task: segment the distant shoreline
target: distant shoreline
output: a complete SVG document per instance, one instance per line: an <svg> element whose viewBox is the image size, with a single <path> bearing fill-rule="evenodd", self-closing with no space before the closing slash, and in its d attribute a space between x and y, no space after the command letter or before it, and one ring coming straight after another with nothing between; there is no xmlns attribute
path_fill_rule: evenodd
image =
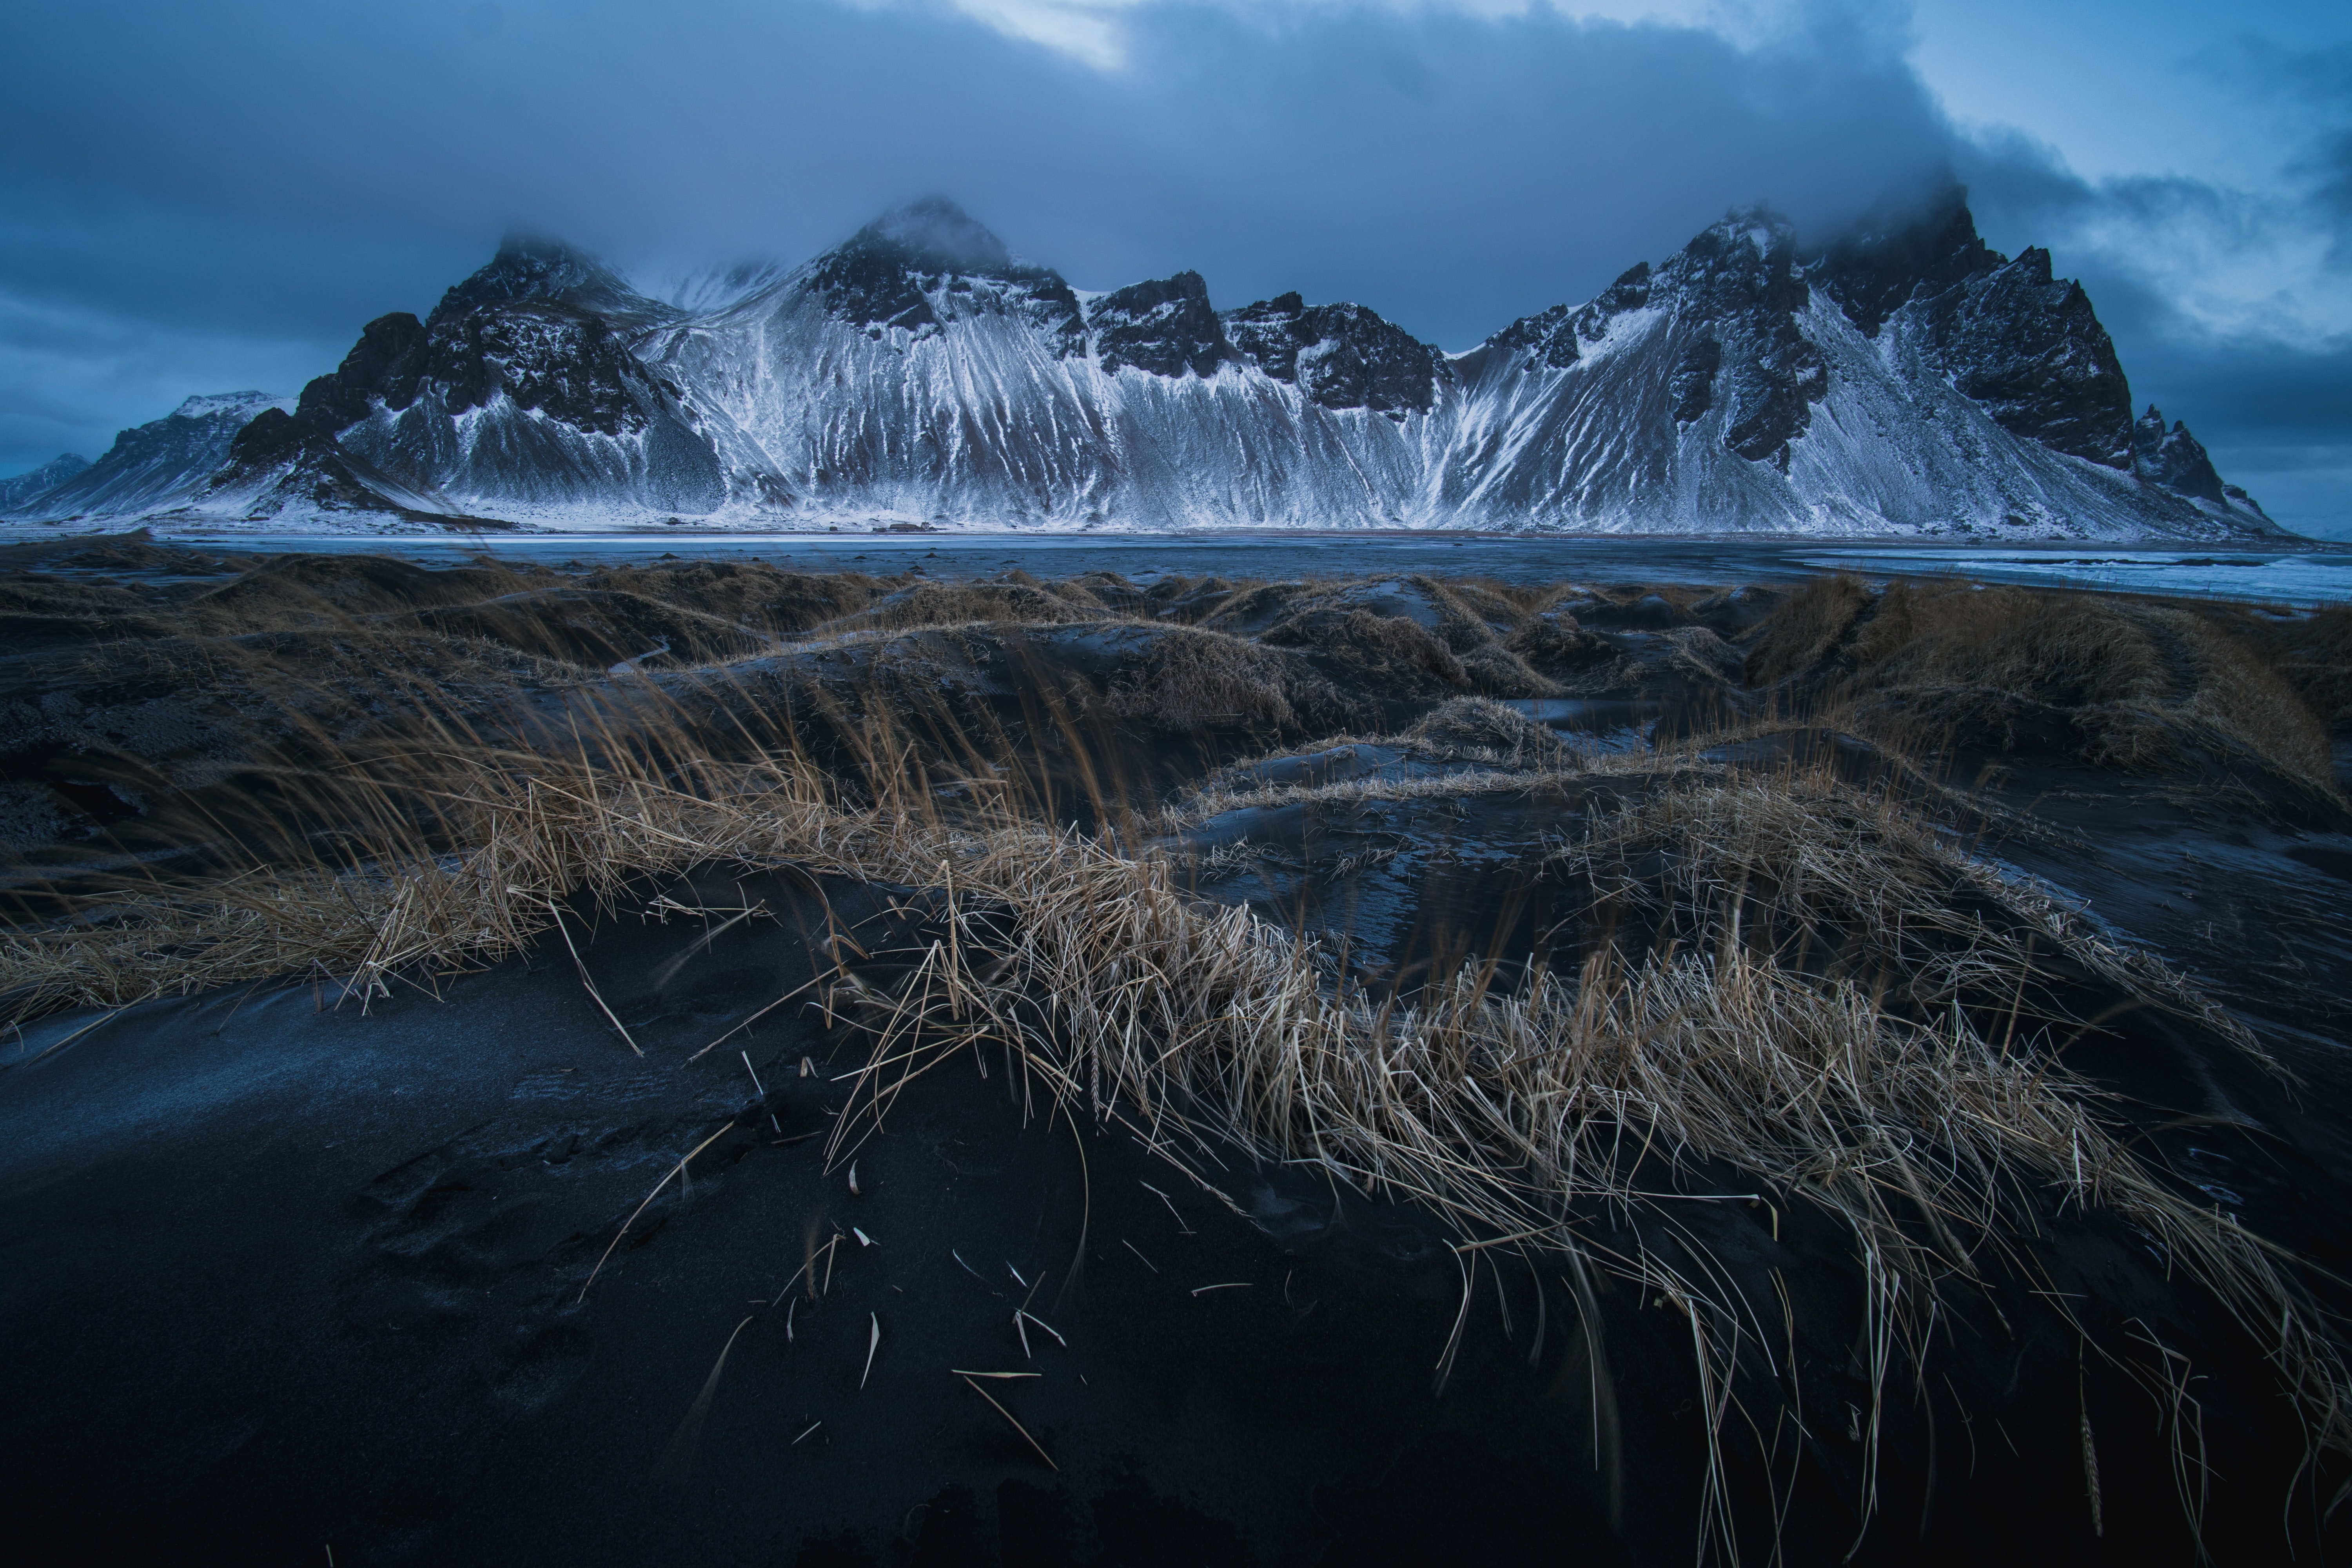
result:
<svg viewBox="0 0 2352 1568"><path fill-rule="evenodd" d="M970 581L1019 569L1045 578L1104 570L1140 583L1175 575L1265 581L1346 574L1483 579L1530 586L1554 582L1674 582L1690 585L1795 581L1843 571L1874 583L1900 577L1960 577L1978 582L2242 603L2300 611L2352 602L2352 544L2301 540L2222 546L2182 542L1956 543L1893 537L1854 540L1782 535L1534 535L1416 531L1331 531L1308 538L1276 531L1143 534L994 532L848 534L651 533L346 534L117 531L73 534L45 529L0 531L0 563L19 571L108 542L228 555L379 554L428 565L453 565L488 556L524 564L594 567L685 560L765 564L814 573L907 574Z"/></svg>

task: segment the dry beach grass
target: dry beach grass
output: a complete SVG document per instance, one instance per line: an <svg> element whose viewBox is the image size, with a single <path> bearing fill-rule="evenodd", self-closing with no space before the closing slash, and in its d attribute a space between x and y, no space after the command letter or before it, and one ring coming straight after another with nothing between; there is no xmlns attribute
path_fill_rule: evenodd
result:
<svg viewBox="0 0 2352 1568"><path fill-rule="evenodd" d="M782 868L898 888L931 938L927 952L878 978L845 930L815 1003L862 1035L868 1056L830 1152L845 1164L916 1075L998 1060L1029 1089L1031 1109L1125 1128L1226 1203L1220 1150L1318 1170L1360 1195L1422 1205L1455 1234L1466 1314L1475 1270L1507 1251L1562 1264L1594 1333L1593 1282L1621 1279L1685 1319L1709 1446L1700 1548L1731 1561L1741 1550L1722 1451L1751 1432L1779 1485L1799 1484L1780 1443L1797 1327L1703 1247L1662 1251L1607 1215L1673 1228L1675 1204L1736 1180L1733 1200L1810 1208L1844 1229L1867 1300L1864 1365L1874 1402L1924 1364L1939 1315L1963 1296L2032 1279L2048 1215L2100 1214L2136 1228L2256 1344L2305 1422L2315 1476L2352 1460L2352 1383L2338 1337L2284 1255L2150 1166L2103 1093L2061 1060L2074 979L2187 1020L2251 1054L2252 1038L2175 973L1977 857L1906 797L1798 763L1748 769L1706 756L1724 731L1607 757L1568 750L1514 713L1461 697L1489 666L1546 683L1532 657L1588 658L1559 595L1449 588L1435 629L1309 592L1301 609L1263 589L1242 609L1277 616L1273 647L1216 626L1158 627L1149 656L1097 687L1045 691L1057 721L1280 732L1332 695L1293 648L1454 701L1398 746L1441 747L1478 765L1443 776L1275 785L1097 815L1124 832L1080 832L1028 789L1002 736L924 734L893 720L878 687L833 723L855 753L823 758L747 733L747 755L717 755L707 726L642 681L561 748L524 748L452 710L394 747L311 724L274 776L301 819L336 831L278 838L238 875L115 888L75 919L21 924L0 938L0 989L16 1018L230 985L312 980L352 1003L549 943L580 895L617 906L660 877L707 865ZM1957 587L1869 590L1832 578L1793 595L1748 644L1748 672L1884 736L2011 735L2038 714L2059 714L2084 753L2121 766L2158 767L2184 746L2210 745L2327 793L2326 733L2285 671L2210 616ZM1574 967L1515 973L1475 958L1408 994L1368 991L1310 938L1191 892L1182 857L1146 839L1242 806L1604 788L1613 804L1554 847L1543 868L1644 938L1589 942ZM1019 584L793 591L832 613L797 628L866 642L926 628L1121 619L1098 595ZM2195 1437L2177 1426L2180 1507L2198 1518ZM746 657L717 637L698 646L715 662Z"/></svg>
<svg viewBox="0 0 2352 1568"><path fill-rule="evenodd" d="M1868 733L1923 752L1965 743L2011 749L2031 731L2094 764L2139 772L2177 765L2194 753L2244 764L2321 796L2336 793L2327 709L2305 698L2330 689L2342 657L2330 639L2337 611L2248 633L2235 616L2190 606L1965 583L1895 584L1875 595L1848 576L1821 578L1792 594L1763 628L1747 663L1751 681L1789 686L1802 702L1831 705Z"/></svg>
<svg viewBox="0 0 2352 1568"><path fill-rule="evenodd" d="M104 925L9 938L0 977L22 1005L125 1005L158 992L311 974L356 999L543 942L577 889L615 898L636 878L707 863L777 866L928 889L939 941L915 970L881 993L856 976L848 944L827 1005L864 1024L873 1042L856 1110L835 1133L845 1162L910 1078L974 1054L1007 1057L1048 1102L1125 1126L1214 1191L1217 1143L1318 1164L1363 1193L1427 1205L1457 1230L1465 1269L1490 1247L1532 1249L1632 1281L1684 1312L1717 1443L1778 1396L1747 1364L1770 1355L1780 1331L1728 1277L1610 1244L1595 1207L1653 1208L1694 1170L1730 1171L1776 1205L1817 1205L1849 1228L1872 1293L1879 1386L1921 1354L1938 1296L2016 1261L2035 1212L2050 1201L2111 1212L2150 1234L2261 1342L2326 1450L2352 1448L2342 1357L2284 1260L2231 1221L2180 1197L2121 1142L2092 1090L2057 1063L2039 1026L1988 1034L1951 995L2025 990L2035 963L2012 932L1954 928L1949 890L1966 882L2064 953L2189 1009L2198 1001L2161 971L2126 960L1948 849L1895 807L1814 780L1690 780L1614 820L1568 855L1595 868L1643 839L1679 839L1685 902L1714 916L1685 945L1644 954L1596 950L1575 975L1543 973L1507 991L1474 963L1404 1003L1335 984L1315 948L1249 912L1186 896L1172 864L1008 815L950 821L909 788L845 809L821 778L787 762L726 769L594 768L517 756L476 758L415 787L466 853L375 857L355 870L268 871L124 907ZM1806 929L1856 924L1885 944L1874 959L1909 988L1900 1004L1855 977L1811 976L1728 930L1771 904ZM1713 1495L1706 1528L1729 1555L1728 1499Z"/></svg>

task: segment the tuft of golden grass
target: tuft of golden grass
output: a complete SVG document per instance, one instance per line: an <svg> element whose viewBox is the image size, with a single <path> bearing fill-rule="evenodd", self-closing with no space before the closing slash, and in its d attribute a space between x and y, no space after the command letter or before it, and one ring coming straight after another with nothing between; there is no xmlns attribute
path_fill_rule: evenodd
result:
<svg viewBox="0 0 2352 1568"><path fill-rule="evenodd" d="M1520 654L1494 640L1471 647L1458 656L1465 679L1479 693L1496 698L1520 698L1557 696L1565 689L1559 682L1536 671Z"/></svg>
<svg viewBox="0 0 2352 1568"><path fill-rule="evenodd" d="M1631 957L1598 950L1571 975L1542 971L1506 993L1490 967L1470 963L1408 1003L1336 985L1316 950L1241 909L1202 906L1180 893L1169 864L1121 856L1093 839L1009 828L940 845L938 922L952 933L892 996L849 999L874 1042L858 1094L835 1133L839 1159L878 1127L904 1083L971 1048L1005 1045L1050 1098L1122 1123L1221 1199L1215 1142L1233 1140L1269 1159L1313 1163L1363 1192L1423 1204L1457 1226L1465 1250L1530 1244L1565 1253L1672 1299L1690 1320L1720 1439L1741 1354L1769 1337L1727 1277L1613 1247L1588 1222L1613 1205L1644 1213L1654 1194L1678 1194L1690 1170L1732 1167L1782 1202L1817 1205L1850 1228L1872 1284L1875 1335L1921 1354L1933 1306L1951 1279L1983 1280L1994 1262L2014 1263L2043 1203L2107 1209L2148 1233L2262 1344L2328 1448L2352 1446L2343 1357L2278 1255L2224 1217L2177 1194L2102 1120L2100 1095L2061 1066L2039 1029L1982 1032L1965 1008L1895 1010L1875 984L1802 975L1738 941ZM1853 888L1886 914L1898 896L1930 904L1932 886ZM1979 941L1963 959L1994 977L2004 952ZM2051 946L2081 955L2081 934L2060 928ZM1009 908L1018 932L1007 942L996 922Z"/></svg>
<svg viewBox="0 0 2352 1568"><path fill-rule="evenodd" d="M1425 682L1414 677L1431 678L1457 689L1470 686L1470 678L1458 657L1443 640L1407 616L1376 615L1362 608L1349 611L1331 641L1360 659L1370 678L1382 681L1384 688L1408 693Z"/></svg>
<svg viewBox="0 0 2352 1568"><path fill-rule="evenodd" d="M1076 584L1061 584L1058 592L1029 582L972 583L925 583L834 623L826 630L845 630L872 626L892 631L989 623L1032 625L1059 624L1110 618L1110 613L1093 594Z"/></svg>
<svg viewBox="0 0 2352 1568"><path fill-rule="evenodd" d="M1811 579L1786 596L1758 631L1746 663L1746 677L1752 684L1768 685L1815 669L1839 647L1873 600L1869 591L1860 580L1845 573Z"/></svg>
<svg viewBox="0 0 2352 1568"><path fill-rule="evenodd" d="M2268 656L2279 674L2337 736L2352 732L2352 605L2329 605L2307 614L2260 617L2241 616L2235 630Z"/></svg>
<svg viewBox="0 0 2352 1568"><path fill-rule="evenodd" d="M2242 759L2305 791L2328 798L2336 795L2328 729L2272 654L2208 609L2095 595L1955 582L1895 583L1874 598L1857 581L1821 578L1790 595L1758 632L1747 665L1750 682L1796 681L1816 701L1846 706L1854 723L1879 739L1930 751L1956 742L2011 748L2027 740L2071 752L2091 763L2142 772L2189 764L2200 752L2224 765Z"/></svg>
<svg viewBox="0 0 2352 1568"><path fill-rule="evenodd" d="M1573 674L1581 675L1616 664L1617 651L1601 637L1580 626L1573 616L1564 609L1552 609L1531 616L1512 630L1503 646L1533 669L1550 671L1554 677Z"/></svg>
<svg viewBox="0 0 2352 1568"><path fill-rule="evenodd" d="M1559 1249L1680 1302L1694 1325L1703 1376L1727 1390L1762 1330L1726 1281L1613 1247L1585 1223L1596 1204L1640 1206L1696 1166L1734 1168L1780 1201L1815 1204L1852 1228L1889 1336L1916 1335L1945 1278L1972 1279L2020 1245L2044 1194L2116 1213L2150 1233L2259 1338L2327 1447L2347 1451L2345 1367L2317 1315L2259 1238L2172 1193L2107 1127L2090 1087L2068 1075L2032 1031L1984 1034L1965 1008L1891 1008L1882 986L1794 971L1768 947L1697 942L1638 957L1599 948L1571 974L1543 971L1502 992L1492 969L1469 963L1407 1003L1335 984L1315 947L1238 908L1203 905L1181 891L1175 865L1005 812L946 817L912 784L870 783L871 805L845 806L826 780L787 758L738 767L599 763L509 753L408 784L470 850L300 875L274 871L152 898L98 925L13 933L0 948L0 982L22 1013L308 972L359 995L495 958L544 934L554 900L583 887L615 898L636 878L715 862L779 866L930 888L945 940L887 996L845 974L827 1009L872 1031L872 1052L832 1152L846 1159L909 1079L979 1047L1004 1047L1045 1096L1125 1125L1214 1193L1216 1140L1320 1165L1361 1191L1421 1203L1453 1222L1469 1249L1500 1244ZM1603 826L1599 851L1661 837L1715 846L1681 873L1687 882L1877 924L1883 964L1977 991L2021 982L2016 953L1989 937L1954 955L1930 938L1958 867L1892 804L1717 775ZM2051 946L2083 959L2084 942L2058 921Z"/></svg>
<svg viewBox="0 0 2352 1568"><path fill-rule="evenodd" d="M1664 939L1707 948L1733 938L1796 971L1835 973L1919 1018L1957 1004L2009 1016L2008 1027L2083 1024L2066 1011L2059 994L2086 977L2114 994L2194 1020L2273 1071L2280 1071L2246 1026L2144 950L2120 944L2038 888L2014 879L1964 848L1957 835L1885 786L1863 789L1823 767L1787 767L1769 773L1686 763L1598 816L1585 834L1554 851L1551 866L1595 890L1597 920L1618 913L1650 916ZM1624 773L1629 759L1612 759L1601 766Z"/></svg>
<svg viewBox="0 0 2352 1568"><path fill-rule="evenodd" d="M1114 717L1142 720L1173 731L1194 731L1216 728L1285 729L1297 717L1294 696L1325 710L1338 706L1338 697L1321 679L1297 667L1297 659L1218 631L1186 627L1161 630L1141 666L1113 679L1103 706Z"/></svg>
<svg viewBox="0 0 2352 1568"><path fill-rule="evenodd" d="M1516 765L1559 765L1568 757L1568 746L1551 729L1501 703L1485 697L1454 698L1433 708L1411 728L1409 738L1429 747L1478 752Z"/></svg>

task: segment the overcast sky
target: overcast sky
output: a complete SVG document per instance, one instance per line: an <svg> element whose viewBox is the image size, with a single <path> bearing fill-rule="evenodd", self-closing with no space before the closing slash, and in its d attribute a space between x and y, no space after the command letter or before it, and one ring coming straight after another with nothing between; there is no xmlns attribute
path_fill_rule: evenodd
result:
<svg viewBox="0 0 2352 1568"><path fill-rule="evenodd" d="M0 476L72 450L95 458L121 426L161 416L187 395L253 388L289 394L337 362L365 321L393 309L423 312L515 226L573 239L648 281L704 263L814 255L893 203L936 191L959 200L1022 254L1093 289L1195 267L1223 307L1287 289L1360 301L1449 349L1464 349L1524 312L1589 297L1635 259L1660 259L1735 203L1768 199L1821 241L1889 189L1948 166L1971 185L1980 226L2003 251L2042 243L2091 289L2140 401L2188 420L2223 468L2292 527L2352 537L2352 5L2178 0L1605 0L1598 7L1507 0L0 0L11 84L0 100Z"/></svg>

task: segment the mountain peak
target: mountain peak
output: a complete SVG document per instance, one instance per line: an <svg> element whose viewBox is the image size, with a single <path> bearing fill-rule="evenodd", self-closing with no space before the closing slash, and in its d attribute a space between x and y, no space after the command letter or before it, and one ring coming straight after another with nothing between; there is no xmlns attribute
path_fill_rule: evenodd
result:
<svg viewBox="0 0 2352 1568"><path fill-rule="evenodd" d="M568 303L605 310L635 300L635 293L617 273L598 260L566 244L541 237L517 233L507 236L490 262L446 292L435 314L524 300Z"/></svg>
<svg viewBox="0 0 2352 1568"><path fill-rule="evenodd" d="M1013 258L1000 238L947 197L934 195L892 208L864 227L840 248L845 252L895 253L897 259L931 270L999 277L1011 269Z"/></svg>
<svg viewBox="0 0 2352 1568"><path fill-rule="evenodd" d="M89 470L29 502L43 516L144 514L184 502L192 515L302 518L361 510L428 516L596 521L691 512L735 527L793 508L806 520L1160 528L1370 525L1995 535L2251 536L2275 531L2180 424L2136 404L2087 296L2035 247L2009 259L1985 247L1957 184L1915 181L1833 246L1815 251L1770 207L1733 207L1657 265L1635 264L1589 302L1544 310L1454 360L1357 303L1309 304L1296 291L1219 312L1201 275L1184 270L1085 298L942 197L897 206L801 266L719 271L662 303L569 246L516 236L427 321L400 310L370 321L339 369L309 384L295 413L265 407L236 431L236 394L130 431Z"/></svg>
<svg viewBox="0 0 2352 1568"><path fill-rule="evenodd" d="M31 502L43 494L67 483L92 466L89 461L77 454L67 452L33 469L0 479L0 511L6 511Z"/></svg>
<svg viewBox="0 0 2352 1568"><path fill-rule="evenodd" d="M1948 178L1926 191L1900 190L1883 197L1852 229L1823 252L1818 269L1819 278L1852 321L1868 336L1875 337L1887 318L1917 294L1933 294L2004 265L2007 259L1986 244L1976 230L1965 187Z"/></svg>
<svg viewBox="0 0 2352 1568"><path fill-rule="evenodd" d="M1189 370L1197 376L1211 376L1234 353L1219 317L1212 307L1205 281L1197 271L1184 270L1167 278L1134 284L1108 294L1095 302L1088 318L1097 331L1099 360L1105 371L1115 372L1130 363L1160 376L1175 377Z"/></svg>
<svg viewBox="0 0 2352 1568"><path fill-rule="evenodd" d="M1793 245L1794 228L1790 220L1766 203L1757 202L1728 208L1724 216L1692 244L1711 240L1718 247L1727 247L1743 240L1752 247L1759 258L1767 258Z"/></svg>
<svg viewBox="0 0 2352 1568"><path fill-rule="evenodd" d="M199 419L224 414L237 415L248 420L265 407L283 405L290 399L257 391L243 391L225 394L192 395L172 412L171 417Z"/></svg>
<svg viewBox="0 0 2352 1568"><path fill-rule="evenodd" d="M889 210L814 263L808 280L836 318L876 331L894 328L924 334L940 327L940 317L925 291L941 287L941 274L1007 284L1034 305L1040 321L1055 332L1063 353L1083 353L1084 325L1078 302L1065 280L1049 268L1016 263L1003 241L946 197L932 195Z"/></svg>
<svg viewBox="0 0 2352 1568"><path fill-rule="evenodd" d="M2151 403L2133 428L2133 449L2140 473L2173 492L2224 507L2231 499L2205 448L2189 432L2184 422L2174 421L2168 430L2161 410Z"/></svg>

